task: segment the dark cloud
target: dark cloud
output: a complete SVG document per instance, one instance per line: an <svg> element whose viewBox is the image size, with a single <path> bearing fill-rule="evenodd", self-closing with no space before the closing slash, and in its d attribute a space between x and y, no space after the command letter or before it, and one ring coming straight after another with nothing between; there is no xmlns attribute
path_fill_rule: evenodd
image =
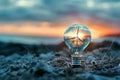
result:
<svg viewBox="0 0 120 80"><path fill-rule="evenodd" d="M87 21L88 19L94 21L95 21L97 17L97 19L102 19L108 21L119 23L120 21L120 2L119 0L34 0L34 4L27 4L23 2L17 2L21 0L0 0L0 22L9 22L14 21L12 22L21 21L46 21L54 23L54 22L59 23L59 22L61 23L65 21L69 21L77 19L81 19ZM28 0L29 2L33 0Z"/></svg>

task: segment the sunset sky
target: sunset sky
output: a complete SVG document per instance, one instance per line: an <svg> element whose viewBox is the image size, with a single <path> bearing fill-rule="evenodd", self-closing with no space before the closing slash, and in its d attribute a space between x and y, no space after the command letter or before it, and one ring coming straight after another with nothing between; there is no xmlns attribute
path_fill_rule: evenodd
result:
<svg viewBox="0 0 120 80"><path fill-rule="evenodd" d="M0 0L0 34L6 34L23 35L42 36L48 36L59 37L63 37L64 32L66 28L72 24L79 23L79 24L83 24L89 27L92 33L92 37L94 38L98 38L98 37L110 34L116 34L120 33L120 0Z"/></svg>

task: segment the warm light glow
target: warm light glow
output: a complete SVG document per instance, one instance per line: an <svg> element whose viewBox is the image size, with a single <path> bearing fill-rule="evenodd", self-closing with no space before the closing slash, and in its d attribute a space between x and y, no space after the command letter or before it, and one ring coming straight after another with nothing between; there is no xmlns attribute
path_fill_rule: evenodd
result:
<svg viewBox="0 0 120 80"><path fill-rule="evenodd" d="M74 47L78 47L77 46L76 44L80 45L84 44L82 42L78 40L78 41L77 43L77 38L73 39L70 41L73 43Z"/></svg>
<svg viewBox="0 0 120 80"><path fill-rule="evenodd" d="M64 32L67 27L73 23L70 23L66 25L51 26L51 24L47 22L43 22L36 26L36 25L29 23L23 23L19 26L14 24L1 24L0 27L1 25L0 29L0 33L6 34L10 34L23 35L43 36L48 36L59 37L63 37ZM87 24L85 25L90 29L92 37L92 39L97 38L98 38L105 35L114 34L119 32L119 29L104 27L102 26L104 25L98 25L100 26L95 25L91 25ZM84 34L81 33L79 36L82 38L84 38ZM74 34L70 34L68 35L72 35Z"/></svg>
<svg viewBox="0 0 120 80"><path fill-rule="evenodd" d="M12 34L21 35L25 35L40 36L49 36L58 37L62 37L63 36L62 32L64 32L64 28L62 27L50 27L50 24L46 22L43 23L39 25L41 26L37 26L27 23L24 24L19 27L19 26L13 24L5 25L3 26L4 25L0 25L2 26L4 27L0 27L0 33L7 34Z"/></svg>
<svg viewBox="0 0 120 80"><path fill-rule="evenodd" d="M81 37L79 38L82 39L86 36L82 33L77 35L79 36L77 37Z"/></svg>
<svg viewBox="0 0 120 80"><path fill-rule="evenodd" d="M82 40L83 40L89 36L91 36L86 33L87 32L80 31L78 35L78 37Z"/></svg>

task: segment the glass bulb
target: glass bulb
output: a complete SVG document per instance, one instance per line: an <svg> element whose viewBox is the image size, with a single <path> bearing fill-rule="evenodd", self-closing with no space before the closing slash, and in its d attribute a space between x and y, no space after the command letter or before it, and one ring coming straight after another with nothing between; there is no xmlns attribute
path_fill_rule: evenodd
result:
<svg viewBox="0 0 120 80"><path fill-rule="evenodd" d="M74 24L72 25L66 29L66 31L64 33L64 40L66 44L69 48L75 55L73 56L77 57L81 57L82 54L79 53L82 53L84 50L89 44L91 40L91 33L89 29L85 26L80 24ZM76 63L74 64L79 64L79 62L75 61Z"/></svg>

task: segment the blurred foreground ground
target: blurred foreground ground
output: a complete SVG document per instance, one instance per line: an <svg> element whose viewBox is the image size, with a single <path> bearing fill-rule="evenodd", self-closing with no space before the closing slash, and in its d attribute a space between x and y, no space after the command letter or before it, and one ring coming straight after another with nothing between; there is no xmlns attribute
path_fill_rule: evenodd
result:
<svg viewBox="0 0 120 80"><path fill-rule="evenodd" d="M37 45L12 43L8 43L0 42L0 80L120 80L120 46L119 39L115 41L107 40L105 40L101 42L91 42L91 43L87 48L84 53L83 57L83 61L84 61L81 67L79 68L71 68L70 61L70 55L71 53L67 47L65 46L64 42L61 43L57 45L43 45L45 44Z"/></svg>

